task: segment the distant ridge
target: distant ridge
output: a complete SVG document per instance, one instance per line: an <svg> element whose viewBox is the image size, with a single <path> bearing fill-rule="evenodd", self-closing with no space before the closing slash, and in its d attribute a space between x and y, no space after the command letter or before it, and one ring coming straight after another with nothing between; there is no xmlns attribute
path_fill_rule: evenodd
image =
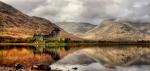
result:
<svg viewBox="0 0 150 71"><path fill-rule="evenodd" d="M81 22L56 22L56 25L60 27L66 31L73 34L83 34L88 31L94 28L95 27L97 26L89 23Z"/></svg>
<svg viewBox="0 0 150 71"><path fill-rule="evenodd" d="M115 21L108 20L103 22L100 24L100 25L89 31L83 36L84 39L99 40L105 40L120 41L132 41L141 40L145 38L144 34L139 31L138 28L134 27L128 23L117 22Z"/></svg>

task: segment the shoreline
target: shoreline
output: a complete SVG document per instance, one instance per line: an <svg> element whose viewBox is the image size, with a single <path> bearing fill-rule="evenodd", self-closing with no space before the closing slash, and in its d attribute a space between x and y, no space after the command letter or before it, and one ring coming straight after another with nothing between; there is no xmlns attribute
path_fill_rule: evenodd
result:
<svg viewBox="0 0 150 71"><path fill-rule="evenodd" d="M132 42L128 43L130 42L126 43L128 42L107 42L109 43L105 42L105 43L98 42L94 43L96 42L90 43L82 43L84 42L78 43L68 43L70 42L66 43L57 43L53 42L55 43L43 43L45 44L41 43L0 43L0 46L34 46L39 45L37 46L41 45L39 46L43 45L48 46L55 45L59 45L63 46L61 45L66 46L150 46L150 43L144 43Z"/></svg>
<svg viewBox="0 0 150 71"><path fill-rule="evenodd" d="M14 46L12 45L16 46L14 45L19 46L32 46L34 44L32 43L0 43L1 46L5 46L9 45L7 46L11 45Z"/></svg>

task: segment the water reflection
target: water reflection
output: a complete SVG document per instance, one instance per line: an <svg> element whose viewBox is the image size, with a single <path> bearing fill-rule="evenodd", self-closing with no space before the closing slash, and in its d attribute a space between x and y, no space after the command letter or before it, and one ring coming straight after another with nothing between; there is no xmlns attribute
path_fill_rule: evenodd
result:
<svg viewBox="0 0 150 71"><path fill-rule="evenodd" d="M19 63L22 64L27 67L30 67L35 64L41 64L45 63L49 64L53 63L58 64L73 64L71 65L78 64L89 64L97 62L102 64L104 66L109 67L116 66L120 66L124 65L129 64L129 62L136 58L136 57L141 56L147 53L150 53L150 48L145 46L109 46L89 46L83 47L85 46L71 47L45 47L45 48L26 46L0 46L0 66L10 66L10 67L14 66L15 63Z"/></svg>
<svg viewBox="0 0 150 71"><path fill-rule="evenodd" d="M139 65L150 65L150 49L149 47L129 46L104 46L100 47L89 47L83 48L77 51L73 52L73 53L66 56L62 59L57 62L57 64L72 64L70 65L79 64L88 64L96 62L100 63L105 66L107 67L122 66Z"/></svg>
<svg viewBox="0 0 150 71"><path fill-rule="evenodd" d="M33 65L34 64L41 63L45 63L53 61L52 57L47 54L44 53L40 54L36 54L35 55L34 50L29 49L22 47L21 48L17 48L7 49L1 49L0 52L0 65L3 66L11 66L11 67L15 65L17 63L19 63L25 65L25 67L29 67Z"/></svg>
<svg viewBox="0 0 150 71"><path fill-rule="evenodd" d="M36 64L50 64L55 62L59 60L68 54L68 52L70 49L70 47L45 47L47 48L40 47L24 46L0 46L0 66L7 66L12 67L17 63L23 64L26 67L30 67Z"/></svg>

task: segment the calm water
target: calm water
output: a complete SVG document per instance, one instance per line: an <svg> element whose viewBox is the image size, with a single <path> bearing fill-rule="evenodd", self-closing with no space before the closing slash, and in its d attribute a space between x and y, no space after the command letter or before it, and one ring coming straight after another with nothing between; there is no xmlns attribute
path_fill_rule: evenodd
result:
<svg viewBox="0 0 150 71"><path fill-rule="evenodd" d="M89 71L93 70L94 71L150 71L150 66L148 65L137 65L139 61L131 63L129 63L137 57L138 57L147 53L150 53L150 49L149 47L135 46L102 46L84 47L85 46L79 47L44 47L46 48L23 46L0 46L0 66L7 66L12 67L17 63L23 64L26 67L30 67L36 64L52 64L52 68L62 69L62 70L66 71L70 69L72 68L70 67L78 67L78 70L76 71L85 71L83 70ZM130 66L131 65L133 66ZM117 69L114 69L115 68Z"/></svg>
<svg viewBox="0 0 150 71"><path fill-rule="evenodd" d="M57 61L61 59L68 54L75 51L80 49L79 47L78 49L74 47L69 48L71 47L48 47L44 48L40 47L22 46L0 46L0 66L7 66L11 67L15 65L17 63L23 64L24 66L29 67L36 64L51 64L56 62Z"/></svg>

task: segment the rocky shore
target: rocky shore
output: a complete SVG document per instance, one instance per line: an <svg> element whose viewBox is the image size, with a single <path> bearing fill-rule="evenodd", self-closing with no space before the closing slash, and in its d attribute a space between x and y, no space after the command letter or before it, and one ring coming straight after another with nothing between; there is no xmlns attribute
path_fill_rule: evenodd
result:
<svg viewBox="0 0 150 71"><path fill-rule="evenodd" d="M55 64L50 66L51 68L51 70L36 70L26 69L22 69L16 70L15 68L7 67L0 67L0 71L149 71L150 70L149 66L150 68L150 65L146 65L136 66L137 65L133 66L123 66L125 67L121 66L123 67L119 66L116 66L116 68L107 68L102 65L99 63L91 63L93 64L85 65L77 65L79 64L73 65L61 65Z"/></svg>

